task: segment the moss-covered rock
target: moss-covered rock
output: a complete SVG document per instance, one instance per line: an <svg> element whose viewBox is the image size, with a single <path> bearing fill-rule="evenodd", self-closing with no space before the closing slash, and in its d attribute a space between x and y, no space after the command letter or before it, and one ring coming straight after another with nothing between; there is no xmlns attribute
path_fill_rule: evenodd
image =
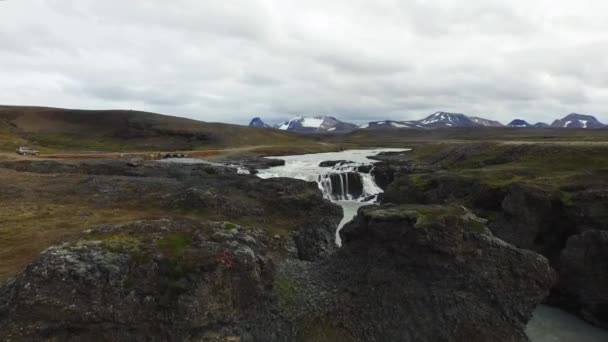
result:
<svg viewBox="0 0 608 342"><path fill-rule="evenodd" d="M12 281L0 288L0 336L5 339L26 340L37 340L49 337L67 341L90 340L208 340L207 336L252 336L257 340L276 340L277 335L289 341L291 332L285 320L276 315L276 295L273 289L274 265L269 256L271 250L266 246L270 238L260 231L248 230L240 227L227 231L222 223L161 220L148 222L144 221L124 226L104 226L90 232L86 240L49 249L34 263ZM147 257L141 258L143 252Z"/></svg>

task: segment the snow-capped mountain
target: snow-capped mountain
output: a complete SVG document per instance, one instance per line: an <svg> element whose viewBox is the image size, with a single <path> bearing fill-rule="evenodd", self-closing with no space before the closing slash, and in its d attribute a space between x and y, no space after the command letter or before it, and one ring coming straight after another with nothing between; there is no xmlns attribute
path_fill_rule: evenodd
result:
<svg viewBox="0 0 608 342"><path fill-rule="evenodd" d="M525 128L531 127L533 126L526 121L521 119L516 119L512 121L506 126L510 127Z"/></svg>
<svg viewBox="0 0 608 342"><path fill-rule="evenodd" d="M417 122L425 128L438 128L461 127L473 127L478 125L467 116L463 114L457 113L437 112Z"/></svg>
<svg viewBox="0 0 608 342"><path fill-rule="evenodd" d="M459 113L437 112L421 120L399 121L388 120L380 121L374 121L358 127L362 129L401 128L424 129L446 128L467 127L498 127L503 126L500 122L478 117L468 117L467 115Z"/></svg>
<svg viewBox="0 0 608 342"><path fill-rule="evenodd" d="M605 125L599 122L594 116L582 114L572 113L559 120L555 120L550 127L559 128L587 128L591 129L596 128L601 128L605 126Z"/></svg>
<svg viewBox="0 0 608 342"><path fill-rule="evenodd" d="M298 116L290 120L276 126L275 127L281 130L307 132L323 132L346 131L351 131L357 128L357 125L352 124L340 121L334 117L328 116L316 116L312 117Z"/></svg>
<svg viewBox="0 0 608 342"><path fill-rule="evenodd" d="M249 125L249 127L264 128L269 128L272 126L267 125L261 118L257 117L256 117L252 119Z"/></svg>
<svg viewBox="0 0 608 342"><path fill-rule="evenodd" d="M420 127L417 121L400 121L386 120L384 121L375 121L359 126L360 129L368 129L366 128L374 129L397 128L423 128L425 127Z"/></svg>
<svg viewBox="0 0 608 342"><path fill-rule="evenodd" d="M480 126L489 127L503 127L504 125L498 121L477 117L469 117L469 119L475 123Z"/></svg>

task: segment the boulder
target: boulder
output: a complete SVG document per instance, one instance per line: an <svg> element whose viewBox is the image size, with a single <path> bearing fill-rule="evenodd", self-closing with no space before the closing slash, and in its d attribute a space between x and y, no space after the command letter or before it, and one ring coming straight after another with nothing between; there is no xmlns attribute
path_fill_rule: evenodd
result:
<svg viewBox="0 0 608 342"><path fill-rule="evenodd" d="M566 247L561 253L559 282L555 289L553 298L554 303L569 311L576 313L588 321L604 328L608 328L608 231L590 230L569 238Z"/></svg>
<svg viewBox="0 0 608 342"><path fill-rule="evenodd" d="M327 160L329 161L324 161L319 164L319 167L333 167L337 165L351 164L353 163L352 161L340 160Z"/></svg>
<svg viewBox="0 0 608 342"><path fill-rule="evenodd" d="M374 167L373 165L362 165L358 167L357 168L357 172L364 173L365 173L369 174Z"/></svg>

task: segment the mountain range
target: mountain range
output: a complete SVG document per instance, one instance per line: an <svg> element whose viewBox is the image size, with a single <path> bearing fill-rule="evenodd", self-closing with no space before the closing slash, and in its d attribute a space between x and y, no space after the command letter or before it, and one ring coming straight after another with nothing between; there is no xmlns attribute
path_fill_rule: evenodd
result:
<svg viewBox="0 0 608 342"><path fill-rule="evenodd" d="M316 116L312 117L298 116L283 123L272 126L268 125L258 117L254 118L250 123L249 127L270 128L288 131L305 132L346 132L358 129L394 129L398 128L421 129L434 129L464 127L506 127L501 123L497 121L458 113L436 112L420 120L397 121L393 120L372 121L359 126L339 120L331 116ZM522 119L515 119L505 126L507 127L520 128L571 128L594 129L608 127L597 120L594 116L583 114L572 113L561 119L555 120L551 125L541 122L531 124Z"/></svg>
<svg viewBox="0 0 608 342"><path fill-rule="evenodd" d="M272 126L265 123L261 118L257 117L252 120L249 125L250 127L263 128L273 128L285 131L312 132L329 132L352 131L358 128L357 125L341 121L331 116L320 115L312 117L301 116L297 116L285 122Z"/></svg>

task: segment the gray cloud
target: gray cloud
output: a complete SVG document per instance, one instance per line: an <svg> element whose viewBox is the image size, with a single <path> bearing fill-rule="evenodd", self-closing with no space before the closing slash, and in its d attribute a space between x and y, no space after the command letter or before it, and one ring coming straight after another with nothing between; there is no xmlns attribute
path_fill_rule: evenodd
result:
<svg viewBox="0 0 608 342"><path fill-rule="evenodd" d="M177 0L169 2L105 0L13 0L0 3L0 103L43 105L85 108L129 108L186 116L208 121L246 122L255 114L276 122L294 114L330 114L347 120L362 121L378 119L415 119L438 110L457 111L507 121L515 117L548 121L573 111L591 113L608 122L608 51L606 41L608 3L597 0L566 1L518 0L473 0L465 2L454 0L380 0L372 2L365 0L308 1L280 0L222 1Z"/></svg>

